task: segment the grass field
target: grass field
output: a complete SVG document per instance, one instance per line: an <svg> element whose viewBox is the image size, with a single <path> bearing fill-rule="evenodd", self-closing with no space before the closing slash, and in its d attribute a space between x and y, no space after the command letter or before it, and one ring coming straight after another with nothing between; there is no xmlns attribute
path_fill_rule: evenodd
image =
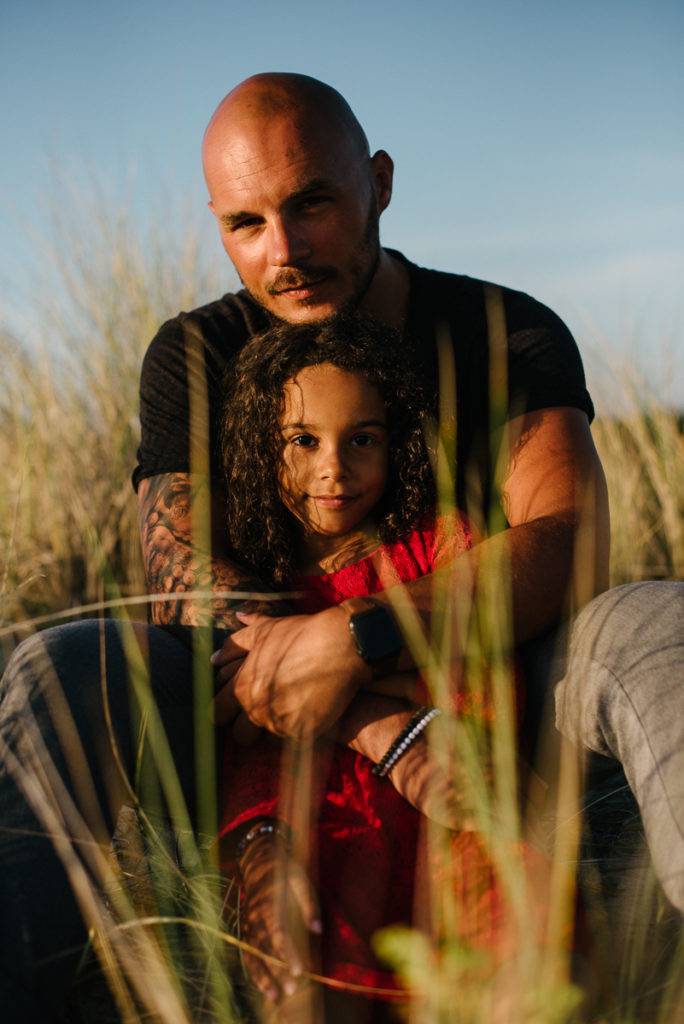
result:
<svg viewBox="0 0 684 1024"><path fill-rule="evenodd" d="M61 232L61 292L41 297L44 332L37 347L5 334L0 337L5 384L0 401L0 552L0 634L6 655L25 632L54 620L66 610L144 594L134 498L129 481L138 437L137 394L140 363L148 342L163 319L217 295L222 287L200 264L196 245L166 247L131 232L130 219L123 217L81 230L73 223ZM482 973L448 928L455 911L446 897L438 909L445 923L440 943L431 946L417 933L386 935L382 947L409 987L420 993L411 1010L411 1022L562 1024L578 1019L580 992L571 979L567 933L578 835L573 757L570 753L558 786L562 823L553 837L552 941L542 949L532 938L521 941L507 976ZM622 379L620 415L598 416L593 433L607 474L613 526L611 582L684 576L684 438L681 414L664 407L623 367L611 368ZM216 956L212 930L220 925L215 896L200 871L184 882L185 915L205 942L191 943L195 974L187 968L187 942L179 954L159 922L160 904L145 905L149 926L135 928L143 904L123 898L115 908L116 938L107 933L104 914L95 943L119 1004L131 1019L172 1021L240 1019L230 992L231 978ZM525 878L501 858L502 845L520 838L524 826L511 802L510 772L515 748L508 723L497 740L499 777L489 791L479 790L481 820L506 881L519 923L526 917ZM625 947L614 1000L593 1019L623 1024L639 1019L634 994L646 976L657 989L665 984L665 954L659 960L647 932L662 911L657 895L651 900L637 881L635 876L634 902L645 900L641 923ZM650 1020L675 1021L671 988L651 999ZM584 976L590 989L611 957L611 949L593 947ZM455 732L448 741L460 757L476 759L478 738ZM158 875L171 890L178 881L161 854ZM155 985L131 980L142 961ZM664 925L660 932L664 948L675 942ZM146 617L142 603L128 609L134 618ZM681 973L682 958L676 955L667 970ZM185 988L176 980L185 971Z"/></svg>

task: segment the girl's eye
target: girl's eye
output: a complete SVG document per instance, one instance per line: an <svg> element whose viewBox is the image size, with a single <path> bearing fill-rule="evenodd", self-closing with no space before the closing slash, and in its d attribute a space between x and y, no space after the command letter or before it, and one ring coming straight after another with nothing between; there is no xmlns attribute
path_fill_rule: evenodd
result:
<svg viewBox="0 0 684 1024"><path fill-rule="evenodd" d="M373 435L365 434L357 434L352 439L352 444L356 447L363 447L361 448L369 447L375 444L377 439Z"/></svg>
<svg viewBox="0 0 684 1024"><path fill-rule="evenodd" d="M290 443L299 447L310 448L315 446L317 440L311 435L304 434L302 435L298 435L290 439Z"/></svg>

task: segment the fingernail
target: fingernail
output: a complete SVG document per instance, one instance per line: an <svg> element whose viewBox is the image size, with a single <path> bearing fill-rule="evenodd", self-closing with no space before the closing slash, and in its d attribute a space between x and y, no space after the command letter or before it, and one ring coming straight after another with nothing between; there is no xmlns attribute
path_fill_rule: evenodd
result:
<svg viewBox="0 0 684 1024"><path fill-rule="evenodd" d="M249 613L245 612L237 611L235 614L236 618L242 620L248 617L249 617Z"/></svg>
<svg viewBox="0 0 684 1024"><path fill-rule="evenodd" d="M292 996L295 991L297 986L295 981L290 978L285 981L283 986L286 996Z"/></svg>
<svg viewBox="0 0 684 1024"><path fill-rule="evenodd" d="M311 922L310 929L313 932L317 934L321 934L323 929L322 926L322 922L318 919L316 919Z"/></svg>
<svg viewBox="0 0 684 1024"><path fill-rule="evenodd" d="M221 652L220 648L219 650L215 651L210 657L210 663L215 664Z"/></svg>

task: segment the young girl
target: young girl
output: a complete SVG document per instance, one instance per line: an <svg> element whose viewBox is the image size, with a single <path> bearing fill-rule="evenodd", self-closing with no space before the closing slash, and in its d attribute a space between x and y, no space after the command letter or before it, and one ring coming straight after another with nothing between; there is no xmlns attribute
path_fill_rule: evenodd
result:
<svg viewBox="0 0 684 1024"><path fill-rule="evenodd" d="M228 494L227 528L234 553L279 588L301 592L293 610L308 613L418 579L467 550L471 542L469 527L457 513L441 524L435 520L435 484L424 434L429 408L400 336L368 319L355 315L321 325L279 326L251 341L239 355L227 380L222 450ZM380 969L370 950L371 935L384 924L412 921L421 812L452 822L455 784L436 768L428 754L427 728L434 715L427 690L414 675L414 691L420 710L395 697L359 692L337 725L336 738L315 743L311 771L314 830L314 869L323 916L322 972L344 981L386 987L393 979ZM291 817L278 794L287 787L280 740L264 733L250 748L228 747L224 769L222 836L241 835L237 855L248 861L252 845L285 829L277 820ZM500 924L501 906L489 863L475 834L460 832L452 843L460 889L463 934L472 940L490 944ZM277 995L276 974L255 963L253 973L263 989ZM413 733L403 746L386 742L413 724ZM372 771L389 753L392 767L385 778ZM452 703L459 712L475 710L456 697Z"/></svg>

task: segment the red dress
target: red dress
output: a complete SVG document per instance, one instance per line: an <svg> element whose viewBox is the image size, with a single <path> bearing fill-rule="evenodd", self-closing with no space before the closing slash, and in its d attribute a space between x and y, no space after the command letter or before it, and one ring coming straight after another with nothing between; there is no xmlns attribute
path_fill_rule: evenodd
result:
<svg viewBox="0 0 684 1024"><path fill-rule="evenodd" d="M383 926L400 923L409 926L414 920L414 902L424 899L416 889L417 864L423 859L422 872L427 870L420 828L425 819L397 792L390 781L371 775L372 763L362 755L340 745L321 740L314 745L311 779L319 783L318 810L313 837L312 875L319 894L323 921L322 972L339 980L377 987L396 987L394 976L380 966L370 947L371 936ZM367 558L328 575L299 578L293 586L306 592L297 610L311 614L353 596L371 595L398 581L407 583L431 572L443 560L470 546L470 534L463 528L449 536L429 525L413 531L406 539L384 546ZM284 744L266 732L247 749L229 743L224 760L221 836L259 816L283 816L279 806L279 790L286 787L287 758L283 758ZM452 866L429 864L431 883L440 869L456 879L457 897L461 911L460 928L464 939L477 946L493 947L500 939L503 906L490 862L476 833L452 833Z"/></svg>

